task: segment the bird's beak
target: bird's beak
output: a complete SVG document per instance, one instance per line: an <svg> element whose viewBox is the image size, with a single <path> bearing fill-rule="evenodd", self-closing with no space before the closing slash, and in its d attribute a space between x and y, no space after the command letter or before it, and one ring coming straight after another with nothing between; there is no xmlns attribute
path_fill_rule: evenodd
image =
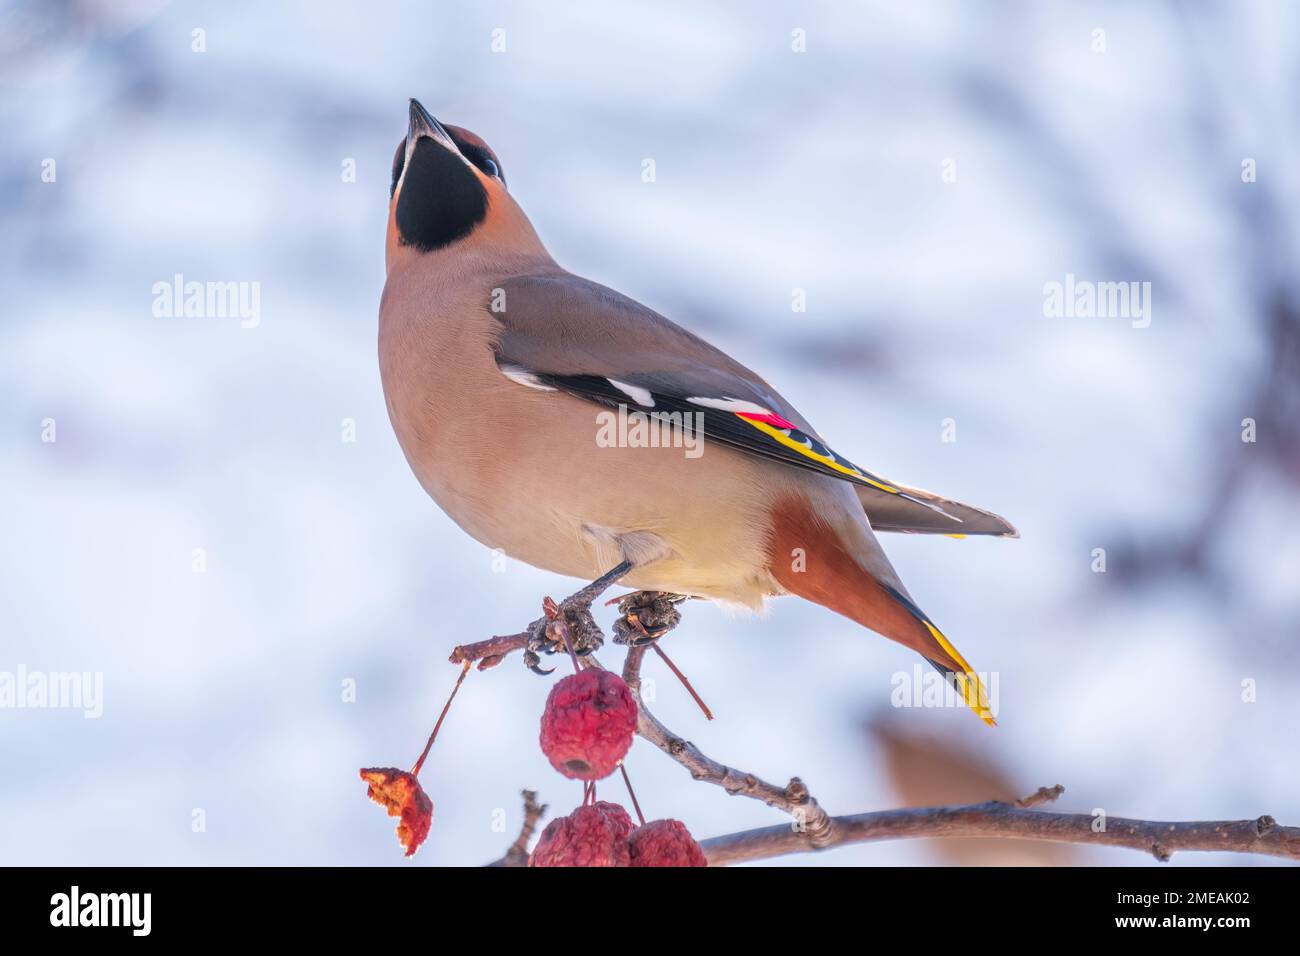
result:
<svg viewBox="0 0 1300 956"><path fill-rule="evenodd" d="M409 108L409 122L406 151L408 162L418 140L422 137L429 137L456 155L460 155L457 147L443 126L416 99L411 98Z"/></svg>

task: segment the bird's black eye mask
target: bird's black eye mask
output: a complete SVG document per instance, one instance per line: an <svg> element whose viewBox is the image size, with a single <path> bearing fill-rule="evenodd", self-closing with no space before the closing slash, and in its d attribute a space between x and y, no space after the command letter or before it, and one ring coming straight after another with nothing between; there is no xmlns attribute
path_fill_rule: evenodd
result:
<svg viewBox="0 0 1300 956"><path fill-rule="evenodd" d="M475 166L491 177L496 177L505 185L505 176L498 163L489 151L475 144L463 142L453 134L453 139L457 144L462 154Z"/></svg>
<svg viewBox="0 0 1300 956"><path fill-rule="evenodd" d="M470 162L489 176L496 176L504 186L506 182L504 173L495 157L486 149L477 145L463 141L452 132L453 139L462 153ZM404 138L398 145L393 159L390 189L390 199L395 192L397 185L405 166L406 154L406 142Z"/></svg>
<svg viewBox="0 0 1300 956"><path fill-rule="evenodd" d="M405 176L395 212L396 225L401 242L426 252L449 245L467 236L486 216L488 205L487 192L478 178L462 159L428 137L417 141L408 163L405 158L405 144L400 145L393 166L393 190L405 171Z"/></svg>

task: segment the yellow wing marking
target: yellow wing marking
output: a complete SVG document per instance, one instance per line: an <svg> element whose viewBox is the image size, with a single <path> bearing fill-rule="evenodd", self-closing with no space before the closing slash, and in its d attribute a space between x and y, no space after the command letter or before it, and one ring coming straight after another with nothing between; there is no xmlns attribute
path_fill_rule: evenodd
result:
<svg viewBox="0 0 1300 956"><path fill-rule="evenodd" d="M764 422L738 416L744 421L771 437L783 445L817 462L838 472L891 494L899 494L899 489L872 479L857 470L846 467L835 460L817 453L802 443L793 439L782 431Z"/></svg>

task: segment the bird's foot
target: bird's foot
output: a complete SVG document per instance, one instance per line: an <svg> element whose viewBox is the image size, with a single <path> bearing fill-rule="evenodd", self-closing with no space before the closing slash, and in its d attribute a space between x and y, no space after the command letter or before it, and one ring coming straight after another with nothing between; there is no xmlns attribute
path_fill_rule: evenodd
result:
<svg viewBox="0 0 1300 956"><path fill-rule="evenodd" d="M604 641L604 636L591 611L592 599L576 595L557 603L548 597L543 601L543 610L547 620L544 630L547 640L555 650L569 649L579 657L587 656L600 648Z"/></svg>
<svg viewBox="0 0 1300 956"><path fill-rule="evenodd" d="M687 596L661 591L636 591L610 602L617 603L621 616L614 624L614 642L621 645L640 646L653 643L677 626L681 619L681 614L676 606L686 600Z"/></svg>
<svg viewBox="0 0 1300 956"><path fill-rule="evenodd" d="M547 596L543 603L544 616L528 626L524 658L525 665L535 673L546 675L555 669L542 669L540 654L552 655L558 651L570 652L575 658L589 655L603 645L604 636L591 611L592 603L612 585L632 570L632 564L625 560L569 597L557 603Z"/></svg>
<svg viewBox="0 0 1300 956"><path fill-rule="evenodd" d="M554 670L541 668L539 654L553 655L558 652L571 652L577 657L586 657L603 646L604 636L592 613L591 606L594 598L584 590L557 603L548 596L543 602L544 616L531 624L528 629L529 639L525 655L525 664L536 673L546 675Z"/></svg>

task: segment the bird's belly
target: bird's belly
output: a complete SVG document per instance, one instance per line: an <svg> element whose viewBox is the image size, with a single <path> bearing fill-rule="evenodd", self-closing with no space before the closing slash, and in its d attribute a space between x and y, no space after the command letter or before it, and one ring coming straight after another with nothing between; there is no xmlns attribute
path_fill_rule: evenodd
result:
<svg viewBox="0 0 1300 956"><path fill-rule="evenodd" d="M685 593L753 606L779 590L768 571L767 541L772 474L734 450L708 442L701 447L632 447L600 441L603 407L557 392L542 392L514 383L498 373L493 362L490 375L472 382L473 403L463 400L467 383L426 383L417 395L406 388L392 388L389 401L394 427L411 466L427 492L460 527L482 543L526 564L590 580L629 558L637 567L623 582L632 587Z"/></svg>

